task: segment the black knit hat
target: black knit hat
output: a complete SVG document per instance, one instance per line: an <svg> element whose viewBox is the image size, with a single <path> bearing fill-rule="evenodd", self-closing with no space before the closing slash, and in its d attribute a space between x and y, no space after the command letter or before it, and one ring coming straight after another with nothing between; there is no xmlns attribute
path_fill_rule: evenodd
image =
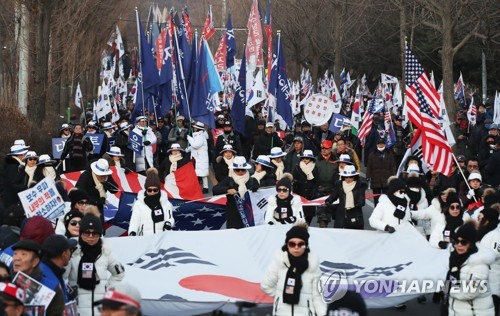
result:
<svg viewBox="0 0 500 316"><path fill-rule="evenodd" d="M405 188L405 184L401 179L397 178L394 178L390 180L388 187L388 193L391 194L399 190L404 190Z"/></svg>
<svg viewBox="0 0 500 316"><path fill-rule="evenodd" d="M461 202L458 195L454 192L449 192L446 198L446 203L447 205L451 205L453 203L457 203L461 205Z"/></svg>
<svg viewBox="0 0 500 316"><path fill-rule="evenodd" d="M485 219L494 225L495 223L498 224L499 222L499 212L496 210L492 208L486 208L479 212L483 214L484 221Z"/></svg>
<svg viewBox="0 0 500 316"><path fill-rule="evenodd" d="M307 226L300 224L292 227L286 234L286 238L285 243L288 243L289 240L293 238L298 238L302 240L308 245L309 234L307 228Z"/></svg>
<svg viewBox="0 0 500 316"><path fill-rule="evenodd" d="M290 191L291 191L292 185L290 179L288 177L284 177L278 181L276 185L276 189L277 189L281 186L285 186Z"/></svg>
<svg viewBox="0 0 500 316"><path fill-rule="evenodd" d="M54 235L48 237L45 241L42 247L43 251L43 255L49 258L54 258L59 256L65 251L69 249L72 250L77 246L77 241L74 239L69 239L61 235L54 234Z"/></svg>
<svg viewBox="0 0 500 316"><path fill-rule="evenodd" d="M343 297L339 299L334 301L328 305L327 315L352 315L367 316L367 309L364 300L360 294L354 291L347 291Z"/></svg>
<svg viewBox="0 0 500 316"><path fill-rule="evenodd" d="M461 238L473 244L475 244L477 240L477 231L474 223L472 222L466 222L466 223L459 227L455 235L455 239Z"/></svg>
<svg viewBox="0 0 500 316"><path fill-rule="evenodd" d="M83 190L79 189L74 189L69 192L68 196L71 202L71 208L74 208L75 204L80 201L89 199L89 196L87 192Z"/></svg>
<svg viewBox="0 0 500 316"><path fill-rule="evenodd" d="M80 227L80 235L85 231L91 229L92 229L96 232L102 235L103 233L103 227L100 218L92 214L85 214L81 222Z"/></svg>
<svg viewBox="0 0 500 316"><path fill-rule="evenodd" d="M422 187L422 183L421 179L417 176L409 175L406 180L406 186L410 188L420 188Z"/></svg>
<svg viewBox="0 0 500 316"><path fill-rule="evenodd" d="M64 220L64 225L67 231L67 228L71 220L72 219L76 217L83 218L84 214L79 211L75 209L72 210L70 210L66 215L65 213Z"/></svg>
<svg viewBox="0 0 500 316"><path fill-rule="evenodd" d="M146 178L144 186L145 190L146 189L150 187L157 187L159 190L161 186L161 184L160 179L158 175L158 172L156 168L149 168L146 172Z"/></svg>

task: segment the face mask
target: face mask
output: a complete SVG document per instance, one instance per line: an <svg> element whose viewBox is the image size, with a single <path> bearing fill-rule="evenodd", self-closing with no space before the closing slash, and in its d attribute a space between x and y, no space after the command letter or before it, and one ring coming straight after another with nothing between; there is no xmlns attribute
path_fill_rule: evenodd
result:
<svg viewBox="0 0 500 316"><path fill-rule="evenodd" d="M420 190L420 188L410 188L408 189L414 192L419 192Z"/></svg>
<svg viewBox="0 0 500 316"><path fill-rule="evenodd" d="M395 195L394 196L398 198L404 198L405 197L404 193L397 192L393 194Z"/></svg>
<svg viewBox="0 0 500 316"><path fill-rule="evenodd" d="M230 131L228 131L224 130L224 134L228 135L232 132Z"/></svg>
<svg viewBox="0 0 500 316"><path fill-rule="evenodd" d="M386 147L385 146L383 147L377 147L378 151L382 152L383 151L384 151Z"/></svg>

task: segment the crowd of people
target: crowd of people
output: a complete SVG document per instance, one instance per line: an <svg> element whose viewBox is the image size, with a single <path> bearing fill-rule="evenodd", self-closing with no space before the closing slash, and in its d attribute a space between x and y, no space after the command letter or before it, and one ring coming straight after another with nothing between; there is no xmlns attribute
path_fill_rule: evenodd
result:
<svg viewBox="0 0 500 316"><path fill-rule="evenodd" d="M61 125L59 137L67 139L58 162L46 153L39 155L21 140L16 140L5 157L2 180L2 204L0 222L1 271L5 270L0 289L6 305L17 316L23 301L20 296L10 294L24 291L12 279L17 272L22 272L56 292L47 309L47 315L61 315L66 304L76 299L79 315L94 315L98 313L95 303L102 299L102 311L127 307L128 315L140 313L140 298L130 286L125 287L125 294L118 291L126 270L106 243L103 212L107 193L116 193L119 189L112 176L112 166L145 175L144 188L133 205L128 232L130 236L155 234L175 229L173 207L162 187L168 176L188 164L193 164L202 192L209 195L211 181L213 195L226 195L227 228L242 228L247 226L241 214L241 202L247 191L255 192L262 188L275 187L277 193L269 196L265 225L294 225L262 284L263 291L275 297L275 315L290 315L290 308L297 315L325 315L327 306L321 303L313 285L319 276L316 259L309 253L307 227L315 218L319 228L329 227L362 230L366 228L363 212L369 189L373 193L374 209L367 219L372 229L394 234L402 223L410 222L428 239L431 246L451 252L447 280L488 279L489 291L475 297L469 293L434 295L450 315L493 315L499 308L500 282L500 230L498 226L500 206L500 144L499 127L491 123L486 108L479 106L477 124L464 131L463 124L457 124L457 155L449 177L436 173L418 156L405 154L413 133L410 126L404 128L402 116L393 116L396 141L392 148L387 148L383 113L375 115L372 129L362 148L347 120L338 132L330 132L328 123L313 127L307 120L297 121L293 129L284 131L276 124L263 118L260 104L245 119L245 134L235 131L229 109L223 108L215 115L217 129L212 129L200 122L193 122L172 111L166 117L140 116L130 123L126 116L113 124L106 117L96 123L83 114L81 122ZM64 214L54 223L38 216L27 219L18 194L46 178L52 179L66 204ZM74 188L68 191L60 179L61 173L83 170ZM310 200L328 196L322 206L302 206L300 197ZM90 138L98 133L103 135L99 153ZM139 151L131 146L131 135L139 135ZM105 294L114 284L117 290L109 295ZM291 279L296 286L286 286ZM107 297L116 298L111 305Z"/></svg>

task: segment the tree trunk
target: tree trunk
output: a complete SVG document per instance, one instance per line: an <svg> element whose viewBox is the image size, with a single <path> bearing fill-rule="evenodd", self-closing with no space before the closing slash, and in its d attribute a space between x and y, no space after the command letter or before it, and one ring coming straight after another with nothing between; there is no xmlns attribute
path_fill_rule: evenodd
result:
<svg viewBox="0 0 500 316"><path fill-rule="evenodd" d="M454 58L453 47L453 40L452 17L445 13L442 17L442 25L443 29L442 38L442 49L441 53L443 81L443 95L447 110L451 121L454 122L457 112L457 108L455 104L454 95L453 70L453 62ZM443 1L442 6L450 6L450 1ZM451 10L444 9L444 12L451 12Z"/></svg>
<svg viewBox="0 0 500 316"><path fill-rule="evenodd" d="M333 35L334 39L334 43L333 43L335 55L334 60L334 80L337 87L341 86L340 85L340 73L343 66L342 45L342 5L335 2L333 12L334 26Z"/></svg>

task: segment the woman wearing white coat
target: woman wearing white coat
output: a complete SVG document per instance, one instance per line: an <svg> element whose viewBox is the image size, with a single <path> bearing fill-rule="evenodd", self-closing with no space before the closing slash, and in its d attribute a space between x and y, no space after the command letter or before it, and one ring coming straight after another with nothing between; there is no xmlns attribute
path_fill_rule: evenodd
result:
<svg viewBox="0 0 500 316"><path fill-rule="evenodd" d="M277 182L276 187L277 195L273 195L268 198L268 203L267 210L265 217L265 222L271 225L278 224L289 224L301 222L305 222L300 196L292 195L292 182L293 178L291 174L285 173L283 178Z"/></svg>
<svg viewBox="0 0 500 316"><path fill-rule="evenodd" d="M132 208L132 213L128 233L130 236L141 235L150 235L173 229L174 221L172 213L173 209L172 205L169 201L166 192L160 190L161 184L158 172L155 168L151 168L146 171L146 179L144 187L145 189L140 191Z"/></svg>
<svg viewBox="0 0 500 316"><path fill-rule="evenodd" d="M318 315L325 315L327 307L322 298L322 294L319 293L318 284L320 276L319 261L317 257L309 253L308 241L309 237L306 225L302 223L292 227L287 233L285 244L282 248L276 255L269 268L264 279L261 283L261 289L269 295L274 297L273 315L281 316Z"/></svg>
<svg viewBox="0 0 500 316"><path fill-rule="evenodd" d="M406 194L408 198L409 202L409 207L411 211L419 211L427 208L429 205L425 191L422 187L422 180L417 172L409 172L409 173L405 181L406 187ZM428 238L431 233L431 225L430 220L426 219L421 219L416 222L416 228L420 233ZM411 165L407 168L410 170ZM418 169L418 165L414 165Z"/></svg>
<svg viewBox="0 0 500 316"><path fill-rule="evenodd" d="M454 250L450 253L449 266L447 280L451 286L445 289L445 302L447 302L448 316L490 316L494 315L494 306L488 278L489 272L489 266L494 260L492 253L487 251L478 251L476 246L477 236L477 232L473 222L467 222L457 230L453 243Z"/></svg>
<svg viewBox="0 0 500 316"><path fill-rule="evenodd" d="M194 132L192 136L188 135L187 138L190 146L189 150L191 151L191 158L195 158L195 167L196 175L201 178L202 182L203 193L208 193L208 182L209 166L208 141L209 137L207 133L204 128L204 124L200 122L193 123Z"/></svg>
<svg viewBox="0 0 500 316"><path fill-rule="evenodd" d="M136 124L137 124L133 130L134 133L142 136L142 150L140 154L135 153L136 172L144 172L147 168L152 167L154 162L154 158L153 145L157 143L157 138L155 134L151 128L146 125L147 118L145 116L141 116L136 118Z"/></svg>
<svg viewBox="0 0 500 316"><path fill-rule="evenodd" d="M73 287L78 285L78 314L81 316L89 316L100 315L97 308L93 308L93 302L101 300L106 288L122 280L126 274L123 266L112 254L111 249L101 237L103 233L103 227L99 218L92 214L87 214L82 218L80 229L79 245L73 254L68 268L66 272L68 274L69 285Z"/></svg>
<svg viewBox="0 0 500 316"><path fill-rule="evenodd" d="M375 229L392 233L396 232L396 227L403 223L408 222L411 220L410 212L407 198L405 192L405 185L403 181L396 177L390 177L388 180L388 195L382 194L377 205L373 211L369 219L370 226Z"/></svg>

